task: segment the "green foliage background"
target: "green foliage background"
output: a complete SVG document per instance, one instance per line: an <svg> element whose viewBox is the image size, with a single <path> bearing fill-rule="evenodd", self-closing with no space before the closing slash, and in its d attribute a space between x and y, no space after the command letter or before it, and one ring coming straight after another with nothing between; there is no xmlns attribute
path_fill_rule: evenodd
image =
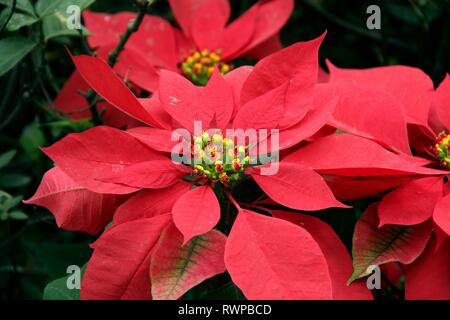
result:
<svg viewBox="0 0 450 320"><path fill-rule="evenodd" d="M112 12L135 9L131 0L113 0L105 1L81 0L63 1L44 0L32 1L18 0L16 13L0 36L0 299L41 299L45 287L49 282L66 275L66 267L73 264L83 266L92 252L88 245L96 238L77 232L68 232L58 229L51 214L44 209L23 205L20 200L30 197L36 189L44 172L53 165L39 150L39 146L48 146L70 132L81 131L91 126L89 121L70 122L49 107L51 101L73 70L73 66L64 47L65 44L76 54L84 53L78 32L65 29L52 13L60 5L62 9L69 4L91 5L90 10ZM450 69L450 44L449 40L450 0L298 0L293 14L282 32L282 41L287 45L299 41L312 39L327 30L328 34L320 52L321 64L325 67L324 58L330 59L336 66L357 68L396 64L404 64L420 68L432 77L436 85ZM315 214L331 224L347 246L350 246L354 223L367 203L355 203L355 208L350 210L329 210ZM188 293L187 298L241 298L241 294L237 288L229 284L214 288L214 281L209 284L211 291L195 288ZM374 3L381 8L382 30L371 31L366 28L366 8ZM256 1L244 0L231 0L234 18L250 7ZM173 21L167 2L160 0L153 7L153 13ZM12 0L0 0L0 27L8 17ZM401 298L401 292L384 292L382 298ZM5 73L8 65L13 66Z"/></svg>

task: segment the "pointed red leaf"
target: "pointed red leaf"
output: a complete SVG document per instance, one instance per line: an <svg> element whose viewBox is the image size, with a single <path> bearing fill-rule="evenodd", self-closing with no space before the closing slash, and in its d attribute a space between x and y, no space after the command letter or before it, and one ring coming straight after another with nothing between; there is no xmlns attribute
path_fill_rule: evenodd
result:
<svg viewBox="0 0 450 320"><path fill-rule="evenodd" d="M226 1L228 7L226 11L223 10L223 1L211 0L204 0L196 3L197 6L195 15L191 21L190 33L195 43L197 48L201 50L204 49L212 50L221 49L220 39L225 29L225 26L229 17L230 11L228 1Z"/></svg>
<svg viewBox="0 0 450 320"><path fill-rule="evenodd" d="M230 14L230 6L228 0L215 0L214 2L210 1L209 3L205 0L186 0L182 1L176 0L169 0L170 5L176 19L178 23L181 27L186 36L191 36L191 29L194 21L201 12L202 6L203 3L207 3L214 7L219 8L214 11L218 14L217 20L221 21L227 21ZM208 10L207 6L204 10Z"/></svg>
<svg viewBox="0 0 450 320"><path fill-rule="evenodd" d="M330 96L327 86L323 85L317 85L314 90L314 95L312 103L303 119L295 125L284 130L281 130L279 134L280 138L279 145L280 150L286 149L294 146L303 140L309 138L319 131L323 127L325 126L332 116L337 100L334 96Z"/></svg>
<svg viewBox="0 0 450 320"><path fill-rule="evenodd" d="M177 228L180 230L184 237L183 244L187 243L192 237L203 234L209 231L218 223L220 216L220 206L217 198L214 192L210 186L205 185L197 187L182 195L174 205L172 211L174 222Z"/></svg>
<svg viewBox="0 0 450 320"><path fill-rule="evenodd" d="M378 214L380 221L380 226L387 224L402 225L413 225L418 224L427 220L432 216L435 205L442 196L443 192L443 178L439 176L435 177L428 177L414 180L408 183L402 185L393 191L384 196L378 208Z"/></svg>
<svg viewBox="0 0 450 320"><path fill-rule="evenodd" d="M81 285L80 299L109 300L129 299L136 300L151 299L151 288L149 276L149 271L151 252L158 240L162 231L171 222L171 214L163 214L152 218L136 220L114 226L106 230L93 246L95 250L88 263Z"/></svg>
<svg viewBox="0 0 450 320"><path fill-rule="evenodd" d="M449 236L450 236L450 195L446 195L446 196L442 198L439 200L434 208L433 217L434 222Z"/></svg>
<svg viewBox="0 0 450 320"><path fill-rule="evenodd" d="M448 130L450 130L450 75L447 73L445 77L436 90L433 102L433 109L442 125Z"/></svg>
<svg viewBox="0 0 450 320"><path fill-rule="evenodd" d="M346 282L349 276L352 272L352 260L346 248L332 228L329 225L314 217L299 213L294 213L285 211L273 210L272 212L273 216L293 223L305 229L309 232L320 247L326 258L332 283L333 300L342 300L346 299L359 300L372 300L373 298L365 283L361 281L355 282L351 285L347 287Z"/></svg>
<svg viewBox="0 0 450 320"><path fill-rule="evenodd" d="M135 19L137 13L131 12L122 12L115 14L109 14L94 12L88 10L84 10L83 15L84 21L91 34L87 39L90 46L95 48L111 44L115 44L119 42L120 36L126 29L130 20Z"/></svg>
<svg viewBox="0 0 450 320"><path fill-rule="evenodd" d="M71 231L83 231L92 234L96 234L102 230L108 222L110 222L115 211L120 204L120 200L115 195L101 194L95 193L90 191L78 184L57 167L48 171L43 177L39 187L34 196L23 202L45 207L52 212L59 227Z"/></svg>
<svg viewBox="0 0 450 320"><path fill-rule="evenodd" d="M233 118L242 105L240 99L242 87L248 77L251 73L254 67L248 66L242 66L231 71L224 76L225 80L230 84L232 90L234 102Z"/></svg>
<svg viewBox="0 0 450 320"><path fill-rule="evenodd" d="M238 58L251 42L256 26L256 22L258 18L258 12L259 4L256 4L248 10L241 16L228 25L221 35L222 59L228 61Z"/></svg>
<svg viewBox="0 0 450 320"><path fill-rule="evenodd" d="M214 116L214 111L208 107L201 104L199 97L201 93L202 87L197 87L184 77L176 73L164 70L161 70L160 77L159 96L161 104L166 111L170 115L185 128L193 133L194 121L202 121L202 128L209 128L209 125Z"/></svg>
<svg viewBox="0 0 450 320"><path fill-rule="evenodd" d="M334 116L330 124L344 131L374 140L394 150L409 154L410 152L408 141L406 116L403 106L392 96L384 92L352 83L339 83L335 85L329 85L330 90L336 90L339 99L334 111Z"/></svg>
<svg viewBox="0 0 450 320"><path fill-rule="evenodd" d="M404 108L409 123L413 123L423 125L427 125L428 121L428 116L431 105L431 101L434 89L432 80L421 70L416 68L401 65L380 67L365 69L344 69L338 68L328 63L330 74L330 82L353 82L367 87L385 92L393 96Z"/></svg>
<svg viewBox="0 0 450 320"><path fill-rule="evenodd" d="M431 235L431 230L430 223L425 223L414 226L398 226L388 225L378 228L379 224L377 210L377 205L371 205L357 223L354 231L352 252L353 260L353 273L348 281L350 283L355 280L365 276L369 274L368 267L373 265L378 266L390 262L399 262L405 264L410 264L422 253L426 246Z"/></svg>
<svg viewBox="0 0 450 320"><path fill-rule="evenodd" d="M157 128L167 129L171 129L173 125L173 121L172 117L168 114L162 105L160 101L158 92L154 92L150 98L142 98L138 99L142 106L150 113L152 117L157 123Z"/></svg>
<svg viewBox="0 0 450 320"><path fill-rule="evenodd" d="M233 123L233 128L238 129L252 129L256 130L261 129L271 129L277 127L284 113L286 94L289 87L289 83L286 83L256 98L245 104L240 108L235 117Z"/></svg>
<svg viewBox="0 0 450 320"><path fill-rule="evenodd" d="M412 178L408 176L396 176L366 177L349 177L327 176L326 181L336 198L342 201L351 201L374 196L383 192L394 188L402 184L411 181Z"/></svg>
<svg viewBox="0 0 450 320"><path fill-rule="evenodd" d="M107 101L123 112L136 119L145 123L157 126L157 124L148 112L143 107L128 87L124 83L104 61L98 58L84 55L72 56L72 60L76 66L78 71L87 83L101 96Z"/></svg>
<svg viewBox="0 0 450 320"><path fill-rule="evenodd" d="M130 165L145 161L161 159L163 157L143 145L128 134L119 130L104 126L98 126L81 133L73 133L68 135L51 146L42 150L67 174L76 182L90 190L99 193L113 193L120 194L131 193L138 190L137 188L116 184L103 182L98 180L121 171Z"/></svg>
<svg viewBox="0 0 450 320"><path fill-rule="evenodd" d="M301 210L318 210L331 207L348 207L336 200L333 194L321 176L312 169L295 163L281 161L278 170L274 175L262 175L256 172L251 175L256 182L271 199L289 208Z"/></svg>
<svg viewBox="0 0 450 320"><path fill-rule="evenodd" d="M450 300L450 240L447 236L447 240L442 244L437 252L434 249L435 241L432 241L420 258L415 261L411 266L409 266L406 273L405 298L409 300Z"/></svg>
<svg viewBox="0 0 450 320"><path fill-rule="evenodd" d="M225 253L225 264L233 281L243 292L248 299L331 299L332 295L331 281L326 260L319 246L308 232L302 228L291 223L280 219L269 217L246 210L238 212L238 217L234 223L226 244Z"/></svg>
<svg viewBox="0 0 450 320"><path fill-rule="evenodd" d="M257 16L255 28L251 42L246 46L245 51L251 50L278 33L288 20L294 8L294 0L263 0L254 5L257 10ZM253 7L249 9L249 11L253 9Z"/></svg>
<svg viewBox="0 0 450 320"><path fill-rule="evenodd" d="M157 151L166 152L171 152L173 148L179 141L171 141L172 132L168 130L149 127L137 127L127 130L126 132L144 144L148 146Z"/></svg>
<svg viewBox="0 0 450 320"><path fill-rule="evenodd" d="M291 88L292 91L298 91L298 89L305 89L313 87L317 80L318 60L318 49L325 35L308 42L300 42L283 49L259 61L256 65L244 84L241 96L241 102L244 104L265 93L280 86L296 77L297 79L296 86Z"/></svg>
<svg viewBox="0 0 450 320"><path fill-rule="evenodd" d="M165 188L175 183L185 176L185 172L179 170L175 164L170 159L162 159L160 160L146 161L130 165L119 172L108 175L104 177L98 178L98 180L108 182L130 186L130 187L154 189Z"/></svg>
<svg viewBox="0 0 450 320"><path fill-rule="evenodd" d="M443 173L443 171L432 169L422 167L418 164L405 159L385 149L376 143L370 140L349 134L332 134L318 139L294 152L285 158L285 161L298 163L310 166L320 173L347 176L359 176L402 175L414 173L417 174L438 175Z"/></svg>
<svg viewBox="0 0 450 320"><path fill-rule="evenodd" d="M171 211L174 204L180 196L189 191L191 185L188 183L180 182L166 188L158 189L143 190L128 200L119 207L114 215L114 222L118 224L133 220L145 218L150 218L154 216L166 213Z"/></svg>
<svg viewBox="0 0 450 320"><path fill-rule="evenodd" d="M221 273L225 272L224 255L226 236L217 230L212 230L205 234L193 238L183 246L183 236L173 224L169 224L163 232L160 239L154 249L151 260L150 267L150 275L152 286L152 296L154 300L175 300L181 297L190 289L207 279Z"/></svg>
<svg viewBox="0 0 450 320"><path fill-rule="evenodd" d="M201 95L200 104L209 108L214 112L214 119L211 126L215 128L226 128L230 121L234 110L234 104L231 87L225 79L221 75L218 69L216 68Z"/></svg>

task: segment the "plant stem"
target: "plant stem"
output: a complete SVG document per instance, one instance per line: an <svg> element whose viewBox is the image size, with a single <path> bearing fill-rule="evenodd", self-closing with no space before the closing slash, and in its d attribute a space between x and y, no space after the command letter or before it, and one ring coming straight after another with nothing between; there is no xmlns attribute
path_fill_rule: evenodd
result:
<svg viewBox="0 0 450 320"><path fill-rule="evenodd" d="M0 29L0 33L4 32L3 31L7 26L7 25L11 19L16 9L17 0L13 0L13 2L10 14L9 15Z"/></svg>
<svg viewBox="0 0 450 320"><path fill-rule="evenodd" d="M227 196L231 202L238 210L238 211L242 211L242 208L241 207L231 194L226 188L223 188L224 191Z"/></svg>
<svg viewBox="0 0 450 320"><path fill-rule="evenodd" d="M133 33L137 31L142 22L146 12L146 6L140 6L138 14L135 20L129 24L126 31L120 38L121 39L119 43L116 47L111 53L108 58L108 64L112 67L114 66L117 61L119 55L124 48L127 42Z"/></svg>

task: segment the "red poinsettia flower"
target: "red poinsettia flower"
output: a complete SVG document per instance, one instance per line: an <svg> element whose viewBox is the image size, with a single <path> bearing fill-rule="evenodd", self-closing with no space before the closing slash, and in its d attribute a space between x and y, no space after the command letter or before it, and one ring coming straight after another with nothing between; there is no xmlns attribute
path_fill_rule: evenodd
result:
<svg viewBox="0 0 450 320"><path fill-rule="evenodd" d="M431 81L421 70L402 66L397 66L358 70L339 69L331 65L330 82L337 86L350 86L355 90L342 98L346 103L338 104L335 110L333 123L343 129L359 135L366 136L389 148L404 152L402 156L412 162L434 168L435 172L432 176L416 175L403 178L395 177L371 179L364 179L365 192L372 195L395 187L395 189L383 196L379 204L372 206L358 223L354 239L354 257L357 266L353 278L362 277L368 264L379 264L395 261L410 265L406 273L406 298L415 299L450 299L450 283L446 272L440 271L450 266L449 251L450 219L450 200L448 178L450 171L449 135L450 129L450 79L448 74L435 92ZM380 103L383 99L372 100L366 99L368 90L389 99L390 103ZM336 190L348 185L352 181L337 179L332 187ZM389 249L383 248L383 243L392 243ZM407 149L399 148L406 142ZM415 157L410 156L410 147ZM428 268L425 275L424 267Z"/></svg>
<svg viewBox="0 0 450 320"><path fill-rule="evenodd" d="M151 92L157 90L160 71L162 69L181 73L196 84L206 84L216 65L223 75L232 69L231 60L244 56L258 60L282 47L278 32L287 21L293 9L293 0L261 0L240 17L228 24L230 13L230 6L228 0L190 0L186 1L169 1L180 29L173 26L161 17L146 15L138 31L132 35L119 57L118 63L114 67L118 74L130 81L133 85ZM116 46L130 21L136 17L136 13L122 12L115 14L108 14L85 11L83 15L85 23L91 34L88 38L89 45L96 50L97 55L105 59ZM79 94L80 90L85 91L88 87L76 71L69 79L60 92L54 103L59 110L76 119L89 116L87 104ZM107 124L119 127L136 124L130 119L104 104L98 107L104 110Z"/></svg>
<svg viewBox="0 0 450 320"><path fill-rule="evenodd" d="M293 45L261 60L254 68L244 67L232 71L223 78L217 70L205 87L196 86L179 74L169 71L161 71L159 89L152 98L138 100L102 59L85 56L73 57L78 73L107 101L130 116L148 125L126 131L100 126L79 134L70 134L44 151L58 166L51 170L67 177L67 185L78 185L82 191L88 190L89 194L69 192L72 196L62 195L66 184L51 181L55 174L47 174L35 196L27 201L54 209L59 224L74 229L94 231L108 219L99 219L92 210L86 210L82 217L73 215L74 207L89 206L91 197L128 195L129 199L119 207L112 218L114 222L93 245L94 251L83 278L81 298L89 299L177 299L192 287L206 279L227 270L235 283L249 299L370 299L371 295L363 283L346 286L345 281L351 270L350 256L329 226L315 218L280 210L270 210L270 216L255 212L264 208L239 202L233 186L240 181L253 179L273 203L292 209L309 210L346 206L336 200L321 176L312 167L301 164L298 154L304 149L298 144L322 129L332 113L335 101L329 97L327 87L316 83L318 71L317 52L322 38ZM221 215L218 197L227 197L238 210L235 221L224 218L231 230L228 237L214 229ZM224 133L226 129L263 130L268 129L272 136L279 132L279 145L269 135L253 144L248 144L248 140L231 139ZM254 156L294 148L298 149L280 160L263 164L251 162ZM188 162L173 162L174 156L187 156L192 156ZM275 163L279 167L269 175L263 172ZM204 131L196 132L196 121L201 121ZM176 135L177 140L172 140L174 129L187 135ZM62 200L67 202L58 206L51 204Z"/></svg>

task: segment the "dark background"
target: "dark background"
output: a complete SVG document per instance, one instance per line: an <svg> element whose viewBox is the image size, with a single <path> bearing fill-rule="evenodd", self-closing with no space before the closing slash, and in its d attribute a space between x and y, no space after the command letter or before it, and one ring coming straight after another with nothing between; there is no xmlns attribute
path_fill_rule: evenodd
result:
<svg viewBox="0 0 450 320"><path fill-rule="evenodd" d="M65 275L66 267L71 264L84 265L91 253L88 245L94 238L81 233L64 231L57 228L53 218L46 210L21 204L20 200L29 198L35 191L43 174L52 164L37 147L49 145L70 132L83 130L91 125L87 122L75 123L59 117L44 108L74 69L65 50L65 44L76 54L84 52L80 41L77 37L59 37L41 46L40 51L45 57L44 62L52 75L52 82L40 78L35 72L33 57L28 57L0 79L0 191L0 273L0 299L41 299L44 287L48 282ZM314 38L327 31L327 36L320 50L321 65L325 67L324 60L329 58L336 66L357 68L396 64L403 64L421 68L438 84L450 69L450 44L449 40L450 0L399 0L395 1L299 0L289 21L282 31L282 40L285 45ZM354 223L366 204L356 203L356 209L346 210L331 210L317 214L331 224L347 246L351 244ZM134 10L131 0L98 0L89 8L94 11L113 12L125 10ZM366 28L367 13L365 8L374 4L381 8L381 30L372 31ZM256 1L244 0L231 0L233 19L249 8ZM153 13L174 21L166 2L160 0L153 7ZM37 32L36 26L22 28L18 33L31 37ZM16 151L8 164L1 165L1 155L12 150ZM192 298L205 298L205 293L194 289L188 296ZM388 291L382 297L397 298L402 295L393 296ZM2 32L0 38L8 36L8 32ZM1 193L7 192L12 198ZM0 4L0 11L5 6Z"/></svg>

